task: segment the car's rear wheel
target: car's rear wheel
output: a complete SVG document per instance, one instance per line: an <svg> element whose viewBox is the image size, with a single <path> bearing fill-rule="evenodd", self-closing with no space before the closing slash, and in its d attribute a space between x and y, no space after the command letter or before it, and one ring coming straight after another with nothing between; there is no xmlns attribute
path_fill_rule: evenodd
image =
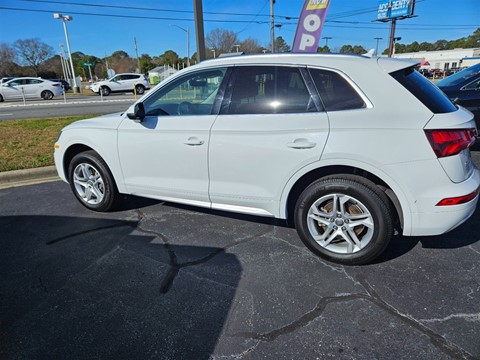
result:
<svg viewBox="0 0 480 360"><path fill-rule="evenodd" d="M103 212L113 210L118 203L120 198L114 179L105 161L94 151L88 151L77 154L69 164L68 173L68 177L71 188L78 200L86 207L92 210Z"/></svg>
<svg viewBox="0 0 480 360"><path fill-rule="evenodd" d="M3 95L0 95L0 102L3 102L4 100L5 99L1 96Z"/></svg>
<svg viewBox="0 0 480 360"><path fill-rule="evenodd" d="M45 100L49 100L53 99L54 95L51 91L47 90L46 90L41 93L41 97Z"/></svg>
<svg viewBox="0 0 480 360"><path fill-rule="evenodd" d="M140 95L141 95L145 93L145 87L142 85L136 85L135 88L136 93Z"/></svg>
<svg viewBox="0 0 480 360"><path fill-rule="evenodd" d="M102 96L108 96L111 92L110 88L106 87L108 86L104 86L100 88L100 92Z"/></svg>
<svg viewBox="0 0 480 360"><path fill-rule="evenodd" d="M384 251L393 235L393 215L390 203L386 195L372 183L366 179L351 175L345 175L328 176L313 183L303 191L298 200L295 209L295 225L300 238L310 250L324 259L338 263L354 265L369 263Z"/></svg>

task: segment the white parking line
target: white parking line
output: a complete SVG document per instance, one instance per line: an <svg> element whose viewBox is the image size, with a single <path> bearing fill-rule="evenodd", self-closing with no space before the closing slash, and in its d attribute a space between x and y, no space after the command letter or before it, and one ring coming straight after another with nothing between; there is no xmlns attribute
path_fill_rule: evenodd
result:
<svg viewBox="0 0 480 360"><path fill-rule="evenodd" d="M11 116L14 114L10 113L0 113L0 116Z"/></svg>

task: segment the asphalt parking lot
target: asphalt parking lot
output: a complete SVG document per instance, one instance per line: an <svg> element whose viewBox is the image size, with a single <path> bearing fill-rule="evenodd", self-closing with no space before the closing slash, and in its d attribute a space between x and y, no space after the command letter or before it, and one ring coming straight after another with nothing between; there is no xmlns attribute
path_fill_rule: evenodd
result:
<svg viewBox="0 0 480 360"><path fill-rule="evenodd" d="M76 201L67 184L56 182L0 190L0 318L0 359L428 359L480 359L480 234L480 210L466 223L449 234L436 237L407 238L396 236L385 253L376 263L365 266L346 267L324 262L305 249L293 229L278 221L199 209L136 198L126 198L122 211L105 214L89 212ZM475 162L480 165L480 153L474 153Z"/></svg>

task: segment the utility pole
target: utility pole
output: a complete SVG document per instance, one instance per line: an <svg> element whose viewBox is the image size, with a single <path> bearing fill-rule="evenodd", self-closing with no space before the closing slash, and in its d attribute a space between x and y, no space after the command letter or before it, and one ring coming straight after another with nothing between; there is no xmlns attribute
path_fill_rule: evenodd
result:
<svg viewBox="0 0 480 360"><path fill-rule="evenodd" d="M194 8L195 26L196 32L197 54L197 58L198 62L202 61L206 59L205 41L204 32L203 9L202 0L193 0L194 4Z"/></svg>
<svg viewBox="0 0 480 360"><path fill-rule="evenodd" d="M136 54L138 70L139 73L141 73L140 61L139 58L138 53L138 49L137 44L136 37L134 37L134 43Z"/></svg>
<svg viewBox="0 0 480 360"><path fill-rule="evenodd" d="M397 18L393 18L391 21L391 26L389 44L388 57L392 57L394 48L394 44L395 40L394 41L395 35L395 31Z"/></svg>
<svg viewBox="0 0 480 360"><path fill-rule="evenodd" d="M275 53L275 29L274 31L275 26L274 13L274 8L275 0L270 0L270 13L271 21L270 19L271 35L271 52L274 53Z"/></svg>

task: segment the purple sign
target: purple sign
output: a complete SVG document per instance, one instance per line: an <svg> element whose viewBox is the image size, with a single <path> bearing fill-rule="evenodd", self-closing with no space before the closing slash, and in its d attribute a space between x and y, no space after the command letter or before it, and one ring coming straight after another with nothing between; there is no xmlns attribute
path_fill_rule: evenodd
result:
<svg viewBox="0 0 480 360"><path fill-rule="evenodd" d="M295 36L293 47L293 52L317 52L318 45L321 38L321 33L330 2L330 0L306 0L301 13Z"/></svg>

